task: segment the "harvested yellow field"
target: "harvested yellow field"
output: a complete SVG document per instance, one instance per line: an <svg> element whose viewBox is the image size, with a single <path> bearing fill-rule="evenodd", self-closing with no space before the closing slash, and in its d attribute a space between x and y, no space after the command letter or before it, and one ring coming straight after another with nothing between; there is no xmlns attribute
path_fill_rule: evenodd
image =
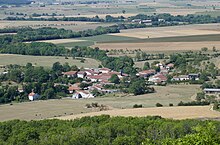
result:
<svg viewBox="0 0 220 145"><path fill-rule="evenodd" d="M131 116L135 117L154 116L160 116L164 118L179 119L194 119L201 118L199 119L206 118L210 118L208 119L215 118L220 118L220 112L214 111L212 111L210 106L182 106L180 107L168 107L152 108L148 108L128 109L118 109L105 111L99 112L95 112L87 113L76 115L62 116L64 117L58 117L58 119L61 119L66 120L79 118L87 116L97 116L105 114L107 115L114 116L124 116L126 117Z"/></svg>
<svg viewBox="0 0 220 145"><path fill-rule="evenodd" d="M98 43L92 47L99 47L99 48L104 50L119 49L127 49L131 50L140 49L144 51L151 52L156 52L179 51L187 51L191 50L193 51L197 51L201 50L202 47L206 47L210 49L211 51L214 45L219 51L220 46L220 42L218 41L208 41L206 42L154 42L136 43Z"/></svg>
<svg viewBox="0 0 220 145"><path fill-rule="evenodd" d="M151 38L170 37L185 36L200 35L219 34L220 34L220 24L205 24L203 25L194 25L178 26L166 27L148 28L133 29L125 30L121 30L121 33L111 34L109 35L120 36L133 37L142 39Z"/></svg>
<svg viewBox="0 0 220 145"><path fill-rule="evenodd" d="M49 40L37 41L40 42L44 42L56 44L68 43L79 42L85 41L85 40L71 39L56 39L54 40Z"/></svg>

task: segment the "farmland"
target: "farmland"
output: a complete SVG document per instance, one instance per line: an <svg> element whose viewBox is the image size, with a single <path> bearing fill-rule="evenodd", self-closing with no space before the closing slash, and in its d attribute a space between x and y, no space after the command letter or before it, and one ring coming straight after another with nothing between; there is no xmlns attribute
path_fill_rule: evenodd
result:
<svg viewBox="0 0 220 145"><path fill-rule="evenodd" d="M114 34L110 34L110 35L115 36L120 36L133 37L137 39L135 40L117 42L111 41L103 43L95 43L97 44L93 46L95 47L99 47L102 49L108 49L106 50L115 49L131 49L129 50L142 49L143 51L152 52L164 52L185 51L192 50L196 51L201 50L202 47L206 47L210 49L212 49L214 45L218 50L220 47L220 42L219 44L220 38L220 28L219 24L205 24L201 25L193 25L175 26L170 29L170 27L150 28L145 28L126 30L122 30L121 33Z"/></svg>
<svg viewBox="0 0 220 145"><path fill-rule="evenodd" d="M0 21L0 29L5 28L22 27L30 27L34 28L49 27L58 28L62 28L75 31L80 31L90 29L94 29L98 27L99 26L110 26L114 24L112 23L103 23L89 22L71 21L72 22L64 21Z"/></svg>
<svg viewBox="0 0 220 145"><path fill-rule="evenodd" d="M205 35L216 34L220 34L220 24L202 24L198 25L196 24L194 25L189 25L175 26L169 27L150 28L145 28L126 30L121 30L121 33L113 34L109 34L111 35L122 36L133 37L143 39L159 38L164 37L162 38L171 37L185 36L200 35Z"/></svg>
<svg viewBox="0 0 220 145"><path fill-rule="evenodd" d="M109 95L92 99L88 99L76 100L68 99L54 100L40 101L21 103L13 103L13 105L6 104L0 106L0 114L1 112L0 121L12 119L26 119L24 120L39 119L52 118L55 116L64 116L72 114L79 114L89 112L98 111L93 109L86 109L85 106L86 104L96 102L99 104L103 104L108 106L111 108L119 109L124 108L131 108L135 104L141 104L145 107L154 107L156 103L160 103L167 107L171 103L177 105L181 100L186 102L191 101L191 97L198 91L199 87L198 85L173 85L165 87L159 86L154 86L157 92L152 94L141 95L137 96L116 94Z"/></svg>
<svg viewBox="0 0 220 145"><path fill-rule="evenodd" d="M76 65L79 67L98 67L99 64L101 64L97 61L93 59L85 58L85 62L83 63L79 61L81 60L77 60L70 57L67 59L63 58L65 57L53 56L30 56L18 55L4 54L0 54L0 65L3 65L16 64L24 66L25 65L29 62L36 66L38 66L51 67L55 62L59 62L62 64L66 63L65 62L69 63L69 65Z"/></svg>

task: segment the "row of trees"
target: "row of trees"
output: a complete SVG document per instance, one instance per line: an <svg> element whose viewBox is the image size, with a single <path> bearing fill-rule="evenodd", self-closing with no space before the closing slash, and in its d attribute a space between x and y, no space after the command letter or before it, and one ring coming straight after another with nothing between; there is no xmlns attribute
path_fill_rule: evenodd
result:
<svg viewBox="0 0 220 145"><path fill-rule="evenodd" d="M158 20L161 19L165 20L165 21L173 23L176 22L186 22L190 24L195 24L212 23L216 23L220 22L220 17L213 17L209 15L197 15L189 14L185 16L183 15L176 15L176 16L169 14L165 14L151 15L137 14L139 15L129 17L130 22L131 21L135 19L147 20L146 19L152 20L154 26L159 24Z"/></svg>
<svg viewBox="0 0 220 145"><path fill-rule="evenodd" d="M81 144L98 145L138 145L142 144L145 145L162 144L166 145L187 144L195 145L198 144L220 144L220 123L213 121L186 120L176 121L162 118L158 116L152 117L111 117L107 115L101 115L103 116L89 117L85 117L80 119L76 119L71 121L57 120L25 121L14 120L0 123L0 142L3 144L24 144L28 145L49 144L64 144L68 145L72 144L77 145Z"/></svg>
<svg viewBox="0 0 220 145"><path fill-rule="evenodd" d="M98 17L100 16L90 17L81 17L83 16L75 17L65 17L65 16L61 18L52 17L50 18L36 18L42 15L41 14L37 14L36 13L32 14L33 17L26 18L24 17L8 17L3 20L7 20L16 21L16 20L23 21L78 21L95 22L124 22L125 17L122 16L114 17L110 15L106 15L105 19ZM54 12L52 16L56 16L56 15Z"/></svg>
<svg viewBox="0 0 220 145"><path fill-rule="evenodd" d="M4 45L0 49L0 53L18 54L25 55L29 55L46 56L59 56L64 55L66 54L68 50L65 48L64 47L55 45L51 43L34 42L32 43L25 43L19 42L21 43L16 43Z"/></svg>
<svg viewBox="0 0 220 145"><path fill-rule="evenodd" d="M120 32L117 26L102 27L100 26L95 29L94 30L90 29L82 31L74 32L71 30L60 29L47 27L37 29L33 29L29 27L25 28L17 29L18 28L6 29L0 30L0 32L15 32L18 34L14 35L5 35L0 37L0 44L2 44L8 42L20 42L31 41L44 40L59 39L70 38L87 37L92 36L105 34L110 33L118 33Z"/></svg>

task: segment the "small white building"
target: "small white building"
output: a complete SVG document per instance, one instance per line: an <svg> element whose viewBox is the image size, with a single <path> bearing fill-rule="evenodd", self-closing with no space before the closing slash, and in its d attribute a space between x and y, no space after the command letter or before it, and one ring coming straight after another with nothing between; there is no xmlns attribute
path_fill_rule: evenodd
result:
<svg viewBox="0 0 220 145"><path fill-rule="evenodd" d="M41 96L33 92L31 92L28 96L29 100L32 101L36 100Z"/></svg>
<svg viewBox="0 0 220 145"><path fill-rule="evenodd" d="M72 95L72 99L78 99L82 98L85 99L90 98L94 98L93 94L89 93L91 92L83 91L77 91Z"/></svg>

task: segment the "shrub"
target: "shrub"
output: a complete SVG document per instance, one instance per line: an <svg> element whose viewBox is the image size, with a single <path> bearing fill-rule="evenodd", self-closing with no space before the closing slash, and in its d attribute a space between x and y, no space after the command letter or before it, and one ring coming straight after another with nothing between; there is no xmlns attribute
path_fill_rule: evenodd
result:
<svg viewBox="0 0 220 145"><path fill-rule="evenodd" d="M171 103L169 103L169 106L175 106Z"/></svg>
<svg viewBox="0 0 220 145"><path fill-rule="evenodd" d="M139 104L135 104L134 106L133 104L133 108L142 108L143 107L142 104L138 105Z"/></svg>
<svg viewBox="0 0 220 145"><path fill-rule="evenodd" d="M156 103L156 107L163 107L163 105L159 103Z"/></svg>

